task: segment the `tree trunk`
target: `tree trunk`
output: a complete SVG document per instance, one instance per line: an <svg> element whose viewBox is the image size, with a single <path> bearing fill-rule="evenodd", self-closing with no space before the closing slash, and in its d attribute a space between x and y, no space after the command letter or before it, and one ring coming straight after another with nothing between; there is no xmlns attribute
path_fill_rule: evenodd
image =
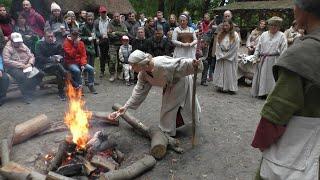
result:
<svg viewBox="0 0 320 180"><path fill-rule="evenodd" d="M165 8L165 0L158 0L158 10L164 12Z"/></svg>
<svg viewBox="0 0 320 180"><path fill-rule="evenodd" d="M209 11L210 5L210 0L204 0L203 3L203 13L207 13Z"/></svg>

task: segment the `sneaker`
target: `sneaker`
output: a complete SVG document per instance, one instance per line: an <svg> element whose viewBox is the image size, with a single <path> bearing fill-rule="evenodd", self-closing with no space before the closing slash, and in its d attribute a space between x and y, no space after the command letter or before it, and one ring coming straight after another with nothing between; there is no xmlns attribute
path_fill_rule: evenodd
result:
<svg viewBox="0 0 320 180"><path fill-rule="evenodd" d="M101 72L99 76L99 78L103 78L105 76L104 72Z"/></svg>
<svg viewBox="0 0 320 180"><path fill-rule="evenodd" d="M33 99L29 96L23 96L23 102L27 104L31 104L32 100Z"/></svg>
<svg viewBox="0 0 320 180"><path fill-rule="evenodd" d="M209 85L205 82L201 82L200 85L204 86L208 86Z"/></svg>
<svg viewBox="0 0 320 180"><path fill-rule="evenodd" d="M94 82L95 87L96 86L100 85L100 83L96 82Z"/></svg>
<svg viewBox="0 0 320 180"><path fill-rule="evenodd" d="M113 82L115 79L114 75L111 75L109 79L110 82Z"/></svg>
<svg viewBox="0 0 320 180"><path fill-rule="evenodd" d="M93 85L92 85L88 87L91 93L94 94L98 94L95 89Z"/></svg>
<svg viewBox="0 0 320 180"><path fill-rule="evenodd" d="M59 93L58 95L61 101L66 101L66 95L63 93Z"/></svg>

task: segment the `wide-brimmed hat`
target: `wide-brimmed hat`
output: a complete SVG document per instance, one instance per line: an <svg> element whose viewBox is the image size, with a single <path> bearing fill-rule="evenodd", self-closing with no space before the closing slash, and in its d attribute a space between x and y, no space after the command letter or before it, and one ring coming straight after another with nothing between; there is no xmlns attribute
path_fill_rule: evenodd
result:
<svg viewBox="0 0 320 180"><path fill-rule="evenodd" d="M283 19L277 16L273 16L273 17L267 20L268 25L272 25L281 26L281 25L283 21Z"/></svg>

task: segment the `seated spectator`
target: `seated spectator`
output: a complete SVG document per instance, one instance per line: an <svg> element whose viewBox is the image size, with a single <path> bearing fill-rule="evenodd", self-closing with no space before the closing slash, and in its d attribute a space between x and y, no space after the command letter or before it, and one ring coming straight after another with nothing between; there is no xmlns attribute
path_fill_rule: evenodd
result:
<svg viewBox="0 0 320 180"><path fill-rule="evenodd" d="M5 6L2 4L0 4L0 28L2 31L4 35L6 41L8 41L13 30L13 21L11 17L7 12Z"/></svg>
<svg viewBox="0 0 320 180"><path fill-rule="evenodd" d="M71 19L72 28L79 28L79 25L76 19L75 13L72 11L68 11L66 15L72 18Z"/></svg>
<svg viewBox="0 0 320 180"><path fill-rule="evenodd" d="M61 26L65 26L64 19L63 20L63 15L61 13L61 9L59 5L54 2L51 5L51 13L48 20L47 20L45 24L45 29L43 30L47 31L49 30L56 34L56 33L61 31Z"/></svg>
<svg viewBox="0 0 320 180"><path fill-rule="evenodd" d="M4 103L4 98L6 97L6 93L9 85L9 78L7 74L5 73L3 65L3 60L1 56L0 57L0 105L1 107Z"/></svg>
<svg viewBox="0 0 320 180"><path fill-rule="evenodd" d="M66 75L67 75L67 71L65 69L62 64L63 58L63 52L62 45L57 43L55 39L54 32L49 30L44 33L46 34L45 35L44 40L40 41L37 45L36 51L35 56L36 54L36 67L37 67L46 73L50 75L53 75L57 77L58 91L59 98L63 101L67 100L66 99L65 93L64 91Z"/></svg>
<svg viewBox="0 0 320 180"><path fill-rule="evenodd" d="M87 11L85 10L81 10L79 14L79 18L78 18L77 22L79 25L80 30L85 24L87 20Z"/></svg>
<svg viewBox="0 0 320 180"><path fill-rule="evenodd" d="M133 71L131 66L128 61L130 55L132 51L132 47L129 43L129 37L127 36L123 36L122 39L122 45L120 46L119 53L119 59L122 64L123 68L124 78L126 82L126 85L129 86L132 84L132 80L130 83L130 79L133 79Z"/></svg>
<svg viewBox="0 0 320 180"><path fill-rule="evenodd" d="M162 28L159 26L156 31L154 36L149 39L148 40L148 53L150 53L153 57L160 56L170 56L169 48L169 44L167 38L164 37L164 33Z"/></svg>
<svg viewBox="0 0 320 180"><path fill-rule="evenodd" d="M38 40L39 39L37 35L31 28L31 27L26 24L26 20L25 17L20 14L19 13L17 20L17 22L14 28L14 31L20 33L22 36L24 43L32 52L33 54L35 51L35 44Z"/></svg>
<svg viewBox="0 0 320 180"><path fill-rule="evenodd" d="M33 9L31 4L29 0L23 0L22 4L23 6L23 10L21 13L26 19L27 25L30 26L34 33L35 32L39 37L43 37L44 33L45 20L44 19L40 14Z"/></svg>
<svg viewBox="0 0 320 180"><path fill-rule="evenodd" d="M35 91L36 87L41 81L43 77L43 73L39 72L39 70L34 67L35 59L29 48L24 44L21 34L15 32L11 34L11 39L6 45L3 50L3 58L5 66L6 71L16 80L22 93L23 97L25 103L30 104L32 100L32 96L34 91Z"/></svg>
<svg viewBox="0 0 320 180"><path fill-rule="evenodd" d="M97 93L94 87L94 68L88 64L87 63L87 58L85 46L84 44L79 37L79 29L75 28L74 27L71 31L70 35L65 39L63 47L64 48L65 56L65 62L66 66L71 73L72 74L73 82L74 87L80 90L82 89L82 77L83 72L88 72L88 86L91 93L96 94L98 94Z"/></svg>

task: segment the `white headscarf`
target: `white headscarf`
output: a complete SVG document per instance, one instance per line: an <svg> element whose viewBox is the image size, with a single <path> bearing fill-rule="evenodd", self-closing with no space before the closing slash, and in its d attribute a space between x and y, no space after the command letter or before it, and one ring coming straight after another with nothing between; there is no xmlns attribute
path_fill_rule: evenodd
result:
<svg viewBox="0 0 320 180"><path fill-rule="evenodd" d="M144 65L148 63L152 58L152 56L150 54L142 52L141 50L135 50L135 51L131 53L128 59L129 63L134 64Z"/></svg>

